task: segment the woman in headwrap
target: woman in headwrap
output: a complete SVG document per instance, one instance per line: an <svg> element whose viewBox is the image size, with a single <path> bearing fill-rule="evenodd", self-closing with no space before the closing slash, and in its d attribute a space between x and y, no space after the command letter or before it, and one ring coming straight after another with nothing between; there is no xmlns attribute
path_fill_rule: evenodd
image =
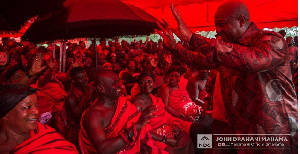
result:
<svg viewBox="0 0 300 154"><path fill-rule="evenodd" d="M51 127L38 123L38 116L39 110L37 104L37 99L36 90L27 85L13 84L8 84L6 85L0 85L0 153L2 154L15 153L13 154L36 153L70 153L70 154L77 153L76 147L67 141Z"/></svg>
<svg viewBox="0 0 300 154"><path fill-rule="evenodd" d="M183 67L174 65L169 68L168 73L169 82L161 86L159 90L158 91L157 96L161 98L165 105L166 110L173 116L184 120L194 122L200 118L201 116L201 112L202 108L192 101L186 89L186 81L185 84L182 80L182 75L183 73L182 68Z"/></svg>

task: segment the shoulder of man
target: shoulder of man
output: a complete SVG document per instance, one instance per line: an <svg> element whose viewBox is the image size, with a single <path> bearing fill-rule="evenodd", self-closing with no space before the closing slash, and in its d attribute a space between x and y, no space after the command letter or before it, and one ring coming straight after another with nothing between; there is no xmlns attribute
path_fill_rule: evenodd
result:
<svg viewBox="0 0 300 154"><path fill-rule="evenodd" d="M272 45L275 45L273 46L280 48L278 49L282 49L286 50L287 49L287 45L285 39L279 34L273 31L269 31L263 30L261 31L262 35L262 38L261 36L262 41L270 41Z"/></svg>

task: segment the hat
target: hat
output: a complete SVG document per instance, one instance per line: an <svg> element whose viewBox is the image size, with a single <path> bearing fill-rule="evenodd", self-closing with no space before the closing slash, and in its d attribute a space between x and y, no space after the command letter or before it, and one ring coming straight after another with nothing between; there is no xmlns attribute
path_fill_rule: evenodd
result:
<svg viewBox="0 0 300 154"><path fill-rule="evenodd" d="M7 114L10 111L20 102L25 98L30 95L36 93L36 89L33 88L28 85L16 84L6 84L4 85L0 85L0 118L1 118Z"/></svg>

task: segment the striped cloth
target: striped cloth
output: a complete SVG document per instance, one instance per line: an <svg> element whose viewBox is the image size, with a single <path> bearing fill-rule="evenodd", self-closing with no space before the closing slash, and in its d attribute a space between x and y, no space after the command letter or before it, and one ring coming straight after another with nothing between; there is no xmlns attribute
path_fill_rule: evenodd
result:
<svg viewBox="0 0 300 154"><path fill-rule="evenodd" d="M30 132L30 138L26 140L22 143L15 147L10 153L13 154L30 154L28 153L35 154L54 154L52 153L61 154L59 153L68 154L78 154L78 153L75 146L66 140L58 133L52 128L48 126L38 123L38 125L36 129Z"/></svg>

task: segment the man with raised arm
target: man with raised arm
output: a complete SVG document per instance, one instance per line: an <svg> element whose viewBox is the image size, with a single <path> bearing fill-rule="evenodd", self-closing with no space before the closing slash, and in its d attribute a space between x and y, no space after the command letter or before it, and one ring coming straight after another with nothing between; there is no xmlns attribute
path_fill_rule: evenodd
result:
<svg viewBox="0 0 300 154"><path fill-rule="evenodd" d="M176 29L169 27L167 23L163 26L160 25L161 31L157 31L164 39L165 45L171 49L176 57L187 63L191 62L200 69L217 69L220 71L216 79L220 81L220 85L214 88L220 88L220 95L222 95L222 101L225 107L225 116L230 128L228 134L274 134L286 134L287 140L283 141L283 146L271 146L262 148L250 149L257 152L293 153L297 153L297 135L298 129L297 125L298 121L297 114L297 99L293 84L286 42L280 34L273 32L260 30L254 23L250 21L250 15L247 7L245 3L241 1L226 1L217 10L214 17L216 30L218 39L208 39L193 33L187 27L181 18L179 13L173 4L171 7L172 12L178 24ZM178 37L183 41L188 42L195 48L200 50L200 52L193 52L176 48L172 32L175 32ZM278 81L278 89L281 93L282 99L276 100L272 100L270 94L272 81ZM212 125L211 131L214 129ZM273 143L280 143L275 141Z"/></svg>

